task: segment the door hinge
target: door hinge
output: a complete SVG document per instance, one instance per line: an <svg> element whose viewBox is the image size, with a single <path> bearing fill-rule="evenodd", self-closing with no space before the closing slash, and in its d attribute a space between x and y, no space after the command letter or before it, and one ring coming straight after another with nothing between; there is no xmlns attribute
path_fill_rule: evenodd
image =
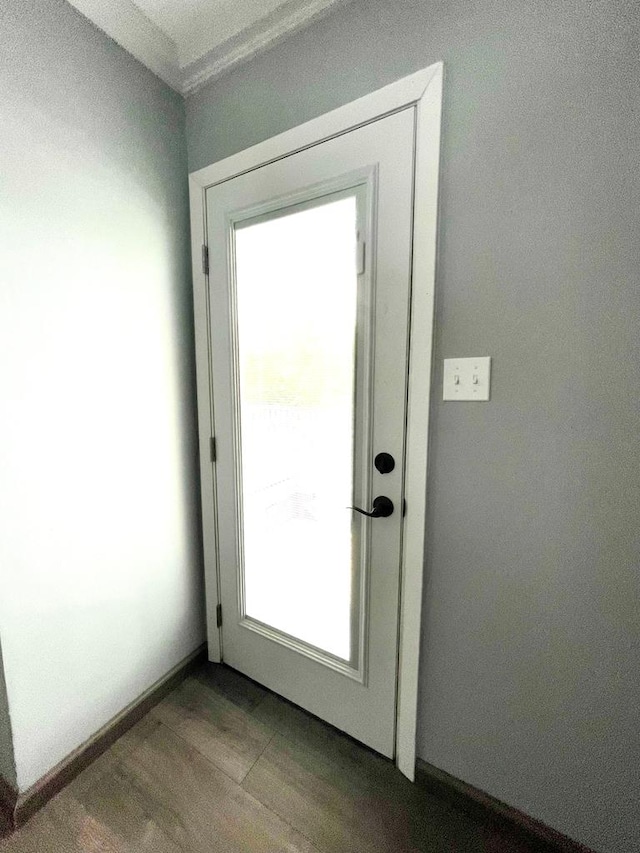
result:
<svg viewBox="0 0 640 853"><path fill-rule="evenodd" d="M364 273L365 271L366 245L364 241L358 237L357 242L356 256L357 274L360 275Z"/></svg>
<svg viewBox="0 0 640 853"><path fill-rule="evenodd" d="M219 604L216 607L216 624L219 629L222 625L222 606L223 605Z"/></svg>
<svg viewBox="0 0 640 853"><path fill-rule="evenodd" d="M215 462L217 457L217 453L216 440L213 436L210 439L210 458L211 462Z"/></svg>
<svg viewBox="0 0 640 853"><path fill-rule="evenodd" d="M204 275L209 275L209 253L208 246L202 244L202 271Z"/></svg>

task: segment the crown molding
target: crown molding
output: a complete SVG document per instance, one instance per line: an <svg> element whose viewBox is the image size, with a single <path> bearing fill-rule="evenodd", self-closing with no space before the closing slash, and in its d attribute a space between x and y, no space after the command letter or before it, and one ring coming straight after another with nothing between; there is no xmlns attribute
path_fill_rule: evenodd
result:
<svg viewBox="0 0 640 853"><path fill-rule="evenodd" d="M215 47L203 56L183 68L182 93L188 95L242 63L249 60L284 38L305 27L327 14L338 6L346 5L351 0L290 0L281 7L230 39Z"/></svg>
<svg viewBox="0 0 640 853"><path fill-rule="evenodd" d="M199 58L185 65L180 65L178 48L175 42L153 22L130 0L68 0L77 10L175 90L186 97L212 80L267 49L278 41L310 24L338 6L345 5L352 0L289 0L273 12L221 44L215 46Z"/></svg>

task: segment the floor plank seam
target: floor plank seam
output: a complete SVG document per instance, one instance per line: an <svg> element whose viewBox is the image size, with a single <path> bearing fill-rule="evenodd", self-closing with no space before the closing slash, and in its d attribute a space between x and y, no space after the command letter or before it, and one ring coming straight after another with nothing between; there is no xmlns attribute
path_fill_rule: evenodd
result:
<svg viewBox="0 0 640 853"><path fill-rule="evenodd" d="M245 793L277 818L287 825L294 832L306 840L317 853L333 853L335 852L323 846L320 846L320 842L314 840L299 828L294 825L289 819L278 811L269 806L261 800L257 793L249 792L244 786L244 779L241 787Z"/></svg>
<svg viewBox="0 0 640 853"><path fill-rule="evenodd" d="M236 781L210 758L202 753L198 748L168 724L156 718L160 728L166 728L214 768L221 773L232 783L234 787L242 790L244 794L267 811L274 818L285 824L288 828L301 837L318 853L329 853L320 848L305 834L299 830L284 817L275 811L263 802L255 795L244 788L241 782ZM191 848L184 846L185 842L182 838L174 838L166 833L163 829L158 828L162 835L177 846L184 853L193 853ZM246 778L268 746L278 733L274 730L268 742L243 779ZM121 759L116 757L116 764L120 763Z"/></svg>
<svg viewBox="0 0 640 853"><path fill-rule="evenodd" d="M224 775L228 779L237 787L242 787L242 785L212 759L203 753L192 743L188 740L168 723L161 721L159 725L168 729L173 734L186 744L189 748L194 750L202 758L218 771Z"/></svg>
<svg viewBox="0 0 640 853"><path fill-rule="evenodd" d="M278 734L278 732L274 730L271 735L268 741L263 748L243 777L239 784L244 790L244 782L265 752L273 740Z"/></svg>
<svg viewBox="0 0 640 853"><path fill-rule="evenodd" d="M332 853L332 851L320 846L317 841L313 841L309 836L296 826L286 817L261 800L257 793L253 793L247 790L244 786L244 782L247 778L262 756L262 754L256 760L245 776L240 786L245 793L273 815L284 823L295 833L306 840L317 853ZM278 735L283 736L275 730L269 743ZM268 743L263 753L269 745Z"/></svg>

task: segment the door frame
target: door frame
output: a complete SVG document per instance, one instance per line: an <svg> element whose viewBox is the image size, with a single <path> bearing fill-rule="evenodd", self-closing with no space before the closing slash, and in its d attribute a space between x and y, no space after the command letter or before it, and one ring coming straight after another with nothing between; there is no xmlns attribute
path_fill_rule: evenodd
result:
<svg viewBox="0 0 640 853"><path fill-rule="evenodd" d="M401 561L396 734L396 765L411 781L415 778L419 659L423 579L426 551L426 502L437 242L437 220L443 77L443 62L439 62L326 114L194 172L189 177L201 490L207 625L210 661L221 661L220 634L216 619L219 600L219 563L217 551L215 457L209 309L208 276L206 272L206 190L212 186L355 129L407 107L416 108L415 169L413 205L413 235L406 449L404 463L406 512L403 520Z"/></svg>

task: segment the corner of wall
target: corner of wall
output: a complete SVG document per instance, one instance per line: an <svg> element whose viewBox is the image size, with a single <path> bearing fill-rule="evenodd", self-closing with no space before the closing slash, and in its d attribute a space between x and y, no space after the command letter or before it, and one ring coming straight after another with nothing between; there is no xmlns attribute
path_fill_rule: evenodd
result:
<svg viewBox="0 0 640 853"><path fill-rule="evenodd" d="M2 780L15 790L17 786L17 777L13 746L13 741L9 708L4 671L1 643L0 644L0 778L0 785Z"/></svg>

